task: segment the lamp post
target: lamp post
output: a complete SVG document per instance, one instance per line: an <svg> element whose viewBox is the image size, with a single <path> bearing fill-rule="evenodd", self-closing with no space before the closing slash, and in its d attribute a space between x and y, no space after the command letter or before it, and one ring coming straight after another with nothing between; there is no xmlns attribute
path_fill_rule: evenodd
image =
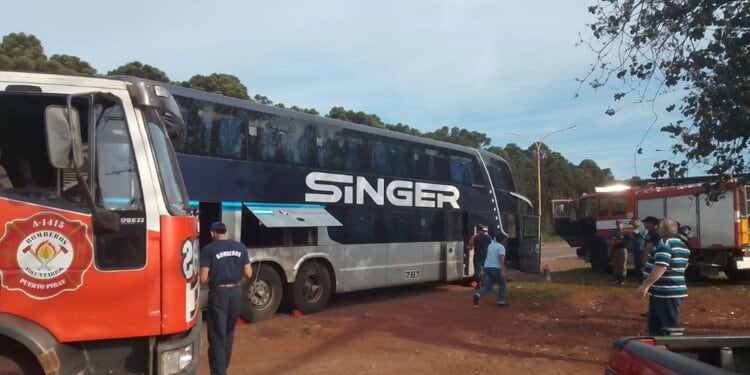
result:
<svg viewBox="0 0 750 375"><path fill-rule="evenodd" d="M567 127L551 131L547 133L539 140L535 140L527 134L509 132L505 134L507 134L525 137L531 140L536 147L537 165L537 213L540 219L542 215L541 200L541 172L540 153L540 149L543 142L546 138L554 134L574 128L576 125L573 124Z"/></svg>

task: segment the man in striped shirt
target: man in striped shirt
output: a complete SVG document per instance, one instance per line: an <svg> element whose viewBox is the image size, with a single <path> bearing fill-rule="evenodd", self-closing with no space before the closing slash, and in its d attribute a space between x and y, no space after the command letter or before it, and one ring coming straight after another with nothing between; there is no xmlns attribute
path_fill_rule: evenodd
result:
<svg viewBox="0 0 750 375"><path fill-rule="evenodd" d="M647 321L649 335L660 335L662 328L676 328L679 323L680 308L683 298L687 296L687 287L684 275L690 256L690 251L678 235L678 225L676 219L666 218L659 223L659 232L661 239L656 247L650 255L643 272L645 279L638 290L638 294L642 299L649 295L649 307Z"/></svg>

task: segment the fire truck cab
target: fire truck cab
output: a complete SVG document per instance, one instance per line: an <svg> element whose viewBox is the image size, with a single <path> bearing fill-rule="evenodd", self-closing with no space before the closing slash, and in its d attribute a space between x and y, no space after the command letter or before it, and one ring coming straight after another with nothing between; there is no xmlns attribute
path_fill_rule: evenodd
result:
<svg viewBox="0 0 750 375"><path fill-rule="evenodd" d="M0 72L0 368L2 373L43 374L106 374L115 373L166 374L194 373L197 367L201 328L200 311L198 307L197 218L192 216L172 145L184 138L185 130L175 101L164 88L138 79L108 79L11 72Z"/></svg>
<svg viewBox="0 0 750 375"><path fill-rule="evenodd" d="M717 201L709 201L702 181L707 178L690 178L692 179L670 180L669 184L658 180L641 181L630 185L620 184L596 189L594 193L584 195L577 199L552 200L555 232L574 247L579 247L578 254L590 262L593 269L602 272L609 271L610 261L607 256L606 237L614 227L617 220L629 221L636 216L640 217L653 216L657 218L671 217L679 221L691 252L690 265L686 274L691 280L703 276L711 276L723 271L730 279L741 281L750 279L750 247L748 239L748 207L750 203L750 186L729 182L723 186L722 193Z"/></svg>

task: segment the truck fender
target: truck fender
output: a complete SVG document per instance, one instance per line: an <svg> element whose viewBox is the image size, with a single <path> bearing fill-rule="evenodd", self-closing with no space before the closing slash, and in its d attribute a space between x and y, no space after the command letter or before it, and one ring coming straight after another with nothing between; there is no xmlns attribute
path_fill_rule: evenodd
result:
<svg viewBox="0 0 750 375"><path fill-rule="evenodd" d="M45 374L50 375L83 373L86 363L82 352L74 348L59 342L48 330L34 322L12 314L0 313L0 341L7 338L11 339L19 343L36 357Z"/></svg>

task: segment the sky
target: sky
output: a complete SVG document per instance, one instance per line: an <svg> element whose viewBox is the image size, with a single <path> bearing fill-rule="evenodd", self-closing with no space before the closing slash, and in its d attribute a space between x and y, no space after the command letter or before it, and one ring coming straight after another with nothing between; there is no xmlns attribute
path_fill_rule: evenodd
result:
<svg viewBox="0 0 750 375"><path fill-rule="evenodd" d="M253 1L139 1L119 2L82 0L69 2L0 0L0 36L19 31L41 39L46 55L65 54L81 57L101 74L134 60L160 68L173 81L184 81L197 74L227 73L237 76L252 95L262 94L275 102L318 110L325 115L334 105L379 116L384 123L402 123L426 132L448 125L486 133L496 147L514 143L524 149L544 137L544 143L577 165L582 159L592 159L602 168L610 168L618 180L638 175L648 179L655 161L674 158L669 149L673 141L658 129L672 119L665 114L637 104L623 109L612 117L603 113L613 102L614 88L580 88L576 79L585 75L596 56L578 41L591 38L586 25L594 21L587 9L595 0L540 0L533 3L496 0L393 0ZM573 129L547 134L574 125Z"/></svg>

